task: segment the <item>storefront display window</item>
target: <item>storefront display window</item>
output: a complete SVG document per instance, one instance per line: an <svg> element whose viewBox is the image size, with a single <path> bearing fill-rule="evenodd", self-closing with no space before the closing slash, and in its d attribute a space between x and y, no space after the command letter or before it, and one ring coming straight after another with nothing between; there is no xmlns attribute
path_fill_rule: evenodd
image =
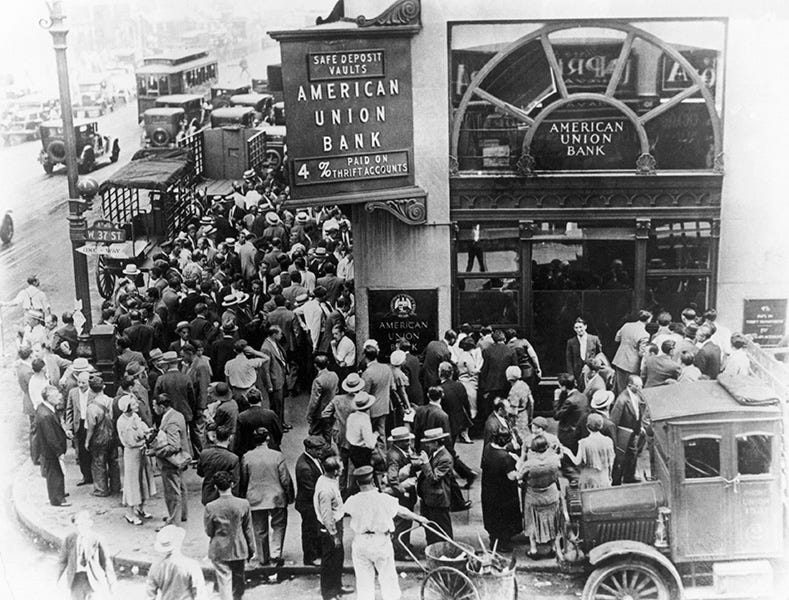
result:
<svg viewBox="0 0 789 600"><path fill-rule="evenodd" d="M519 304L517 279L493 277L491 278L465 278L457 279L459 322L475 325L508 325L517 324L519 320L518 308Z"/></svg>
<svg viewBox="0 0 789 600"><path fill-rule="evenodd" d="M648 241L647 250L648 269L653 270L692 269L708 269L710 265L711 239L711 223L707 221L697 221L693 222L678 222L656 223L652 226Z"/></svg>

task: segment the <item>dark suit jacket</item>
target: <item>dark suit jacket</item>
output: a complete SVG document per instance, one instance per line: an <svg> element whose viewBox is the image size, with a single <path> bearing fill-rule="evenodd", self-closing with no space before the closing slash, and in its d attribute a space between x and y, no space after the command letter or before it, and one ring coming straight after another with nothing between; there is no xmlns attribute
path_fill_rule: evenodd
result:
<svg viewBox="0 0 789 600"><path fill-rule="evenodd" d="M337 374L326 369L321 372L319 372L313 381L306 415L307 421L310 428L310 434L316 434L320 433L317 427L321 419L321 414L337 393L339 382Z"/></svg>
<svg viewBox="0 0 789 600"><path fill-rule="evenodd" d="M484 424L483 435L483 447L487 446L490 442L493 436L500 431L511 431L512 429L509 425L505 426L496 415L495 413L491 413Z"/></svg>
<svg viewBox="0 0 789 600"><path fill-rule="evenodd" d="M458 381L449 380L439 385L444 391L444 397L442 400L442 408L449 418L450 428L450 435L453 440L467 427L471 425L470 408L466 388Z"/></svg>
<svg viewBox="0 0 789 600"><path fill-rule="evenodd" d="M428 404L416 407L413 425L415 438L415 446L417 450L421 448L420 441L425 431L429 429L440 428L446 433L450 433L450 421L448 416L441 407L428 403Z"/></svg>
<svg viewBox="0 0 789 600"><path fill-rule="evenodd" d="M502 343L495 343L485 348L482 352L483 360L484 361L480 372L478 385L479 391L483 394L496 391L502 391L504 394L510 387L505 374L507 367L512 366L517 366L517 355L514 349Z"/></svg>
<svg viewBox="0 0 789 600"><path fill-rule="evenodd" d="M270 325L277 325L282 329L283 335L282 345L285 351L295 351L297 347L300 333L300 323L294 312L284 307L277 307L268 314L268 320Z"/></svg>
<svg viewBox="0 0 789 600"><path fill-rule="evenodd" d="M644 388L656 387L665 384L668 379L678 379L681 369L680 365L668 355L652 355L644 358L642 370L645 373Z"/></svg>
<svg viewBox="0 0 789 600"><path fill-rule="evenodd" d="M295 468L295 475L297 491L295 499L295 507L298 512L307 512L314 511L313 500L316 482L322 473L320 469L311 458L302 453L297 460Z"/></svg>
<svg viewBox="0 0 789 600"><path fill-rule="evenodd" d="M422 355L421 380L425 390L430 387L439 385L438 368L441 362L447 361L451 361L451 354L447 345L443 340L434 340L429 342Z"/></svg>
<svg viewBox="0 0 789 600"><path fill-rule="evenodd" d="M579 389L583 391L584 387L584 383L581 376L581 372L587 359L593 358L602 352L602 346L598 337L587 333L586 348L584 355L586 357L582 359L580 353L580 342L577 336L573 336L567 340L565 354L566 366L567 372L574 376Z"/></svg>
<svg viewBox="0 0 789 600"><path fill-rule="evenodd" d="M271 449L278 450L280 449L283 434L281 425L277 416L273 411L264 408L258 404L252 406L238 415L236 434L235 453L241 456L246 452L255 448L252 438L254 431L260 427L264 427L268 430L270 435L268 444Z"/></svg>
<svg viewBox="0 0 789 600"><path fill-rule="evenodd" d="M230 472L233 476L233 494L238 495L238 485L240 477L239 457L228 449L218 446L211 446L202 451L199 456L197 467L197 474L203 478L201 501L204 506L219 497L219 494L213 483L212 479L215 474L221 471Z"/></svg>
<svg viewBox="0 0 789 600"><path fill-rule="evenodd" d="M225 377L224 372L224 368L227 362L235 357L234 345L238 338L237 334L230 336L223 336L215 341L210 348L210 359L213 371L213 381L224 381Z"/></svg>
<svg viewBox="0 0 789 600"><path fill-rule="evenodd" d="M342 280L338 278L334 273L330 275L324 275L323 277L319 277L316 281L316 286L323 286L327 291L326 299L330 304L334 305L339 297Z"/></svg>
<svg viewBox="0 0 789 600"><path fill-rule="evenodd" d="M410 404L414 407L424 404L424 394L420 378L420 366L418 358L407 352L405 361L401 367L401 369L408 378L409 383L407 393Z"/></svg>
<svg viewBox="0 0 789 600"><path fill-rule="evenodd" d="M181 413L187 422L191 421L193 417L193 411L196 405L196 398L192 384L188 377L182 373L176 370L170 370L165 372L157 378L156 384L154 390L154 395L157 396L162 393L167 393L172 401L172 407Z"/></svg>
<svg viewBox="0 0 789 600"><path fill-rule="evenodd" d="M278 390L283 388L285 384L286 372L286 360L284 352L280 346L269 338L262 343L261 351L271 359L268 361L269 377L273 389Z"/></svg>
<svg viewBox="0 0 789 600"><path fill-rule="evenodd" d="M623 427L634 430L637 438L642 427L646 429L650 428L651 422L648 406L642 393L638 392L639 415L634 413L629 395L629 390L625 389L619 395L615 401L610 413L610 420L618 427Z"/></svg>
<svg viewBox="0 0 789 600"><path fill-rule="evenodd" d="M583 393L575 389L570 391L565 400L557 399L553 401L553 416L558 422L558 438L563 445L575 452L577 451L577 443L585 429L585 421L589 411L589 401Z"/></svg>
<svg viewBox="0 0 789 600"><path fill-rule="evenodd" d="M56 460L58 456L65 454L67 447L67 438L64 430L57 415L42 402L36 409L34 424L34 457L41 457L51 460Z"/></svg>
<svg viewBox="0 0 789 600"><path fill-rule="evenodd" d="M148 356L153 345L154 333L154 328L149 325L141 323L137 323L130 326L124 330L124 334L129 340L131 350L140 352L147 360Z"/></svg>
<svg viewBox="0 0 789 600"><path fill-rule="evenodd" d="M238 498L231 496L223 496L205 505L204 520L204 529L210 539L208 555L210 559L220 561L246 560L251 557L256 546L252 522L250 505L246 499Z"/></svg>
<svg viewBox="0 0 789 600"><path fill-rule="evenodd" d="M436 508L450 508L450 492L451 486L450 479L453 475L453 460L451 455L445 447L441 446L430 459L428 463L422 465L418 483L418 493L425 506Z"/></svg>
<svg viewBox="0 0 789 600"><path fill-rule="evenodd" d="M410 465L410 457L392 443L387 451L386 457L387 461L387 483L389 487L391 495L397 498L401 505L411 509L415 506L416 500L416 494L414 489L407 489L403 487L400 475L400 470L407 465Z"/></svg>
<svg viewBox="0 0 789 600"><path fill-rule="evenodd" d="M703 374L713 380L717 378L721 370L721 351L719 346L712 342L706 342L697 352L694 359L694 364Z"/></svg>

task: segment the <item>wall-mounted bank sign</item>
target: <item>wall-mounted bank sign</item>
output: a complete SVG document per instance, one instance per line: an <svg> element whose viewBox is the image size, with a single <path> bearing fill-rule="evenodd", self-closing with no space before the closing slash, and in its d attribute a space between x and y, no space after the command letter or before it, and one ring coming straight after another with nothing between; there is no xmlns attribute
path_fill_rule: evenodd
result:
<svg viewBox="0 0 789 600"><path fill-rule="evenodd" d="M744 316L742 333L753 336L753 341L762 346L779 346L786 332L787 299L745 299L744 304Z"/></svg>
<svg viewBox="0 0 789 600"><path fill-rule="evenodd" d="M409 38L348 38L281 40L284 98L287 109L287 140L292 182L291 195L294 200L409 186L413 185L413 133L410 44Z"/></svg>

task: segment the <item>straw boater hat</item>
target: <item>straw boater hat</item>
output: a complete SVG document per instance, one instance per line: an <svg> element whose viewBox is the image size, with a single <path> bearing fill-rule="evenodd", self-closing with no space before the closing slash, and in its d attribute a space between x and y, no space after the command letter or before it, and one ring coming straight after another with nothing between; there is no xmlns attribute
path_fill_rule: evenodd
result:
<svg viewBox="0 0 789 600"><path fill-rule="evenodd" d="M174 351L168 351L163 353L160 359L159 359L161 363L166 364L171 364L179 361L178 354Z"/></svg>
<svg viewBox="0 0 789 600"><path fill-rule="evenodd" d="M296 223L304 224L308 222L309 220L309 215L305 212L301 211L296 214L295 219Z"/></svg>
<svg viewBox="0 0 789 600"><path fill-rule="evenodd" d="M449 437L449 434L445 433L442 428L433 428L424 431L423 437L420 442L421 443L439 441Z"/></svg>
<svg viewBox="0 0 789 600"><path fill-rule="evenodd" d="M202 216L200 220L200 224L204 226L208 226L213 225L214 221L214 219L209 216Z"/></svg>
<svg viewBox="0 0 789 600"><path fill-rule="evenodd" d="M614 401L614 393L606 390L598 390L592 395L591 408L597 410L607 410Z"/></svg>
<svg viewBox="0 0 789 600"><path fill-rule="evenodd" d="M238 297L234 294L230 294L223 297L222 307L227 308L234 306L238 304Z"/></svg>
<svg viewBox="0 0 789 600"><path fill-rule="evenodd" d="M414 439L416 437L409 431L408 427L402 426L400 427L396 427L391 430L391 434L388 439L389 442L405 441Z"/></svg>
<svg viewBox="0 0 789 600"><path fill-rule="evenodd" d="M232 237L229 237L224 240L226 245L233 245L236 243L236 239Z"/></svg>
<svg viewBox="0 0 789 600"><path fill-rule="evenodd" d="M270 225L276 225L280 223L280 218L278 214L272 211L268 211L265 216L265 221Z"/></svg>
<svg viewBox="0 0 789 600"><path fill-rule="evenodd" d="M125 276L131 277L135 277L140 274L140 270L138 268L135 264L129 263L124 268L122 272Z"/></svg>
<svg viewBox="0 0 789 600"><path fill-rule="evenodd" d="M349 393L355 393L362 390L364 388L365 384L364 380L356 373L350 373L345 379L342 384L342 388Z"/></svg>
<svg viewBox="0 0 789 600"><path fill-rule="evenodd" d="M255 171L253 169L249 169L245 171L244 170L243 177L245 179L251 179L255 177L256 175Z"/></svg>
<svg viewBox="0 0 789 600"><path fill-rule="evenodd" d="M324 246L320 246L316 248L315 249L314 253L315 257L323 257L327 256L327 250Z"/></svg>
<svg viewBox="0 0 789 600"><path fill-rule="evenodd" d="M185 530L174 525L166 525L158 532L155 539L154 548L157 552L164 554L168 554L180 548L185 536Z"/></svg>
<svg viewBox="0 0 789 600"><path fill-rule="evenodd" d="M364 348L374 348L377 350L379 349L379 345L377 340L373 339L369 339L364 342L363 347Z"/></svg>
<svg viewBox="0 0 789 600"><path fill-rule="evenodd" d="M92 367L91 366L86 358L82 357L78 357L72 363L71 367L74 372L79 372L90 371Z"/></svg>
<svg viewBox="0 0 789 600"><path fill-rule="evenodd" d="M375 403L376 399L374 396L365 392L359 392L354 398L354 409L357 411L363 411L368 409Z"/></svg>

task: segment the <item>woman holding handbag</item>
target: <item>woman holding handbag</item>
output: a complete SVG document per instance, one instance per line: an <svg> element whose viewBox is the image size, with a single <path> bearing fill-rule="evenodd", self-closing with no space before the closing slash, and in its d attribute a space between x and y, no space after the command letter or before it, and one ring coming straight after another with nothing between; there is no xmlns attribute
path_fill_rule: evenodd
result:
<svg viewBox="0 0 789 600"><path fill-rule="evenodd" d="M119 399L118 406L122 412L117 423L118 436L123 448L123 502L128 508L125 518L132 525L142 525L142 519L148 519L153 517L143 509L146 500L156 493L152 470L149 460L144 451L147 438L150 430L138 413L138 400L133 394L126 394Z"/></svg>

